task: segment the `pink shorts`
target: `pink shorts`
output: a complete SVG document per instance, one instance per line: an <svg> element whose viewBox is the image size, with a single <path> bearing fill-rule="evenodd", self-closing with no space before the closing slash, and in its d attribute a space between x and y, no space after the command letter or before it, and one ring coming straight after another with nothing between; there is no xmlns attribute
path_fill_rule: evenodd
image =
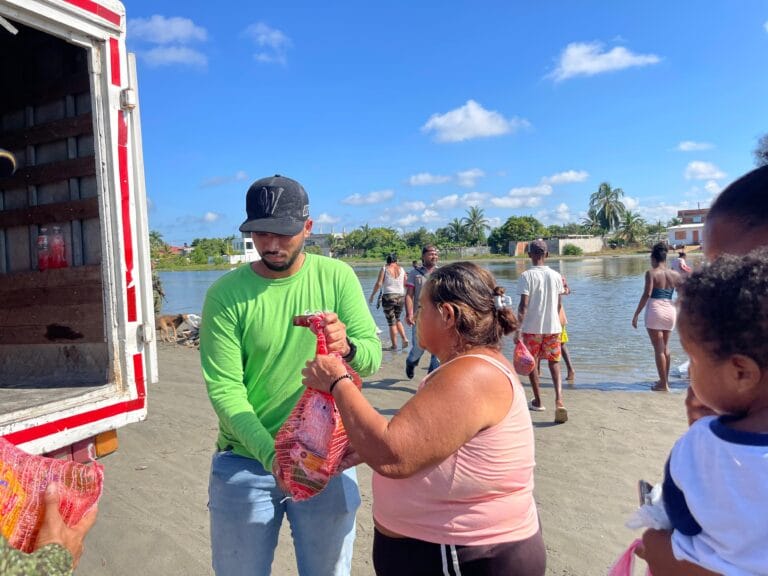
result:
<svg viewBox="0 0 768 576"><path fill-rule="evenodd" d="M550 334L536 334L522 333L523 342L535 359L543 359L555 362L559 362L561 357L561 341L562 333Z"/></svg>

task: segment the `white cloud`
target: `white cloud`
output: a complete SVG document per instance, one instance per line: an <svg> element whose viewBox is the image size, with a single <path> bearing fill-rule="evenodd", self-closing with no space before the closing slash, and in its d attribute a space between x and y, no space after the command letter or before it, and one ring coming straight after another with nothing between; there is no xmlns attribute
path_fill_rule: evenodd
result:
<svg viewBox="0 0 768 576"><path fill-rule="evenodd" d="M312 218L315 223L320 224L333 224L338 223L341 219L337 217L332 216L326 213L322 213L318 216Z"/></svg>
<svg viewBox="0 0 768 576"><path fill-rule="evenodd" d="M640 200L629 196L625 196L622 198L622 202L627 210L635 210L640 204Z"/></svg>
<svg viewBox="0 0 768 576"><path fill-rule="evenodd" d="M543 210L538 213L537 218L546 224L559 223L564 223L562 224L573 222L576 218L571 214L570 209L565 203L561 203L553 210Z"/></svg>
<svg viewBox="0 0 768 576"><path fill-rule="evenodd" d="M400 212L417 212L426 208L426 204L422 201L408 201L410 202L405 202L398 206L396 210Z"/></svg>
<svg viewBox="0 0 768 576"><path fill-rule="evenodd" d="M693 161L687 164L684 175L686 179L705 180L715 180L724 178L726 174L720 170L717 166L712 163L701 161Z"/></svg>
<svg viewBox="0 0 768 576"><path fill-rule="evenodd" d="M422 214L420 218L422 222L435 222L440 220L440 216L438 212L429 209L425 209Z"/></svg>
<svg viewBox="0 0 768 576"><path fill-rule="evenodd" d="M410 176L407 183L412 186L421 186L428 185L441 184L451 181L451 176L435 175L424 172L425 173L420 173Z"/></svg>
<svg viewBox="0 0 768 576"><path fill-rule="evenodd" d="M711 143L686 140L687 141L682 141L677 145L676 150L684 152L697 151L708 150L713 148L713 145Z"/></svg>
<svg viewBox="0 0 768 576"><path fill-rule="evenodd" d="M394 197L394 191L390 189L386 189L388 190L374 191L364 195L357 193L353 194L343 199L341 204L356 205L368 205L382 203Z"/></svg>
<svg viewBox="0 0 768 576"><path fill-rule="evenodd" d="M215 187L227 184L249 180L246 171L239 170L233 176L216 176L208 178L200 184L200 188L206 188Z"/></svg>
<svg viewBox="0 0 768 576"><path fill-rule="evenodd" d="M150 66L158 67L178 64L201 67L206 67L208 61L206 55L197 50L182 46L168 46L164 47L157 47L147 51L138 53Z"/></svg>
<svg viewBox="0 0 768 576"><path fill-rule="evenodd" d="M495 111L489 111L473 100L468 100L465 105L444 114L433 114L421 128L422 132L434 132L436 142L458 142L478 138L496 136L512 132L529 125L528 121L516 117L509 119L504 118L501 114Z"/></svg>
<svg viewBox="0 0 768 576"><path fill-rule="evenodd" d="M415 215L410 215L403 218L399 219L396 223L403 227L409 226L419 221L419 217Z"/></svg>
<svg viewBox="0 0 768 576"><path fill-rule="evenodd" d="M540 196L547 196L552 194L552 187L548 184L542 184L538 186L528 187L519 187L513 188L508 191L507 195L513 197Z"/></svg>
<svg viewBox="0 0 768 576"><path fill-rule="evenodd" d="M280 30L273 28L262 22L257 22L247 27L244 34L252 40L253 40L260 50L254 54L254 59L259 62L266 63L278 63L284 65L287 63L287 51L292 45L291 39L284 33Z"/></svg>
<svg viewBox="0 0 768 576"><path fill-rule="evenodd" d="M768 31L768 21L766 21L764 25L764 27L767 33Z"/></svg>
<svg viewBox="0 0 768 576"><path fill-rule="evenodd" d="M485 176L485 174L483 170L476 168L468 170L459 172L456 175L458 184L463 187L468 187L470 188L475 186L477 179L481 178Z"/></svg>
<svg viewBox="0 0 768 576"><path fill-rule="evenodd" d="M138 18L128 20L128 34L130 38L157 44L163 44L178 43L183 44L196 41L205 42L207 38L207 32L205 28L195 25L191 19L180 17L167 17L160 15L154 15L149 18Z"/></svg>
<svg viewBox="0 0 768 576"><path fill-rule="evenodd" d="M537 196L527 197L517 197L506 196L502 197L495 197L490 199L490 203L495 207L513 209L528 207L535 207L539 205L541 201L541 198Z"/></svg>
<svg viewBox="0 0 768 576"><path fill-rule="evenodd" d="M217 213L208 211L204 214L202 218L204 222L214 222L218 221L221 217L221 215Z"/></svg>
<svg viewBox="0 0 768 576"><path fill-rule="evenodd" d="M716 195L720 193L722 189L722 186L714 180L708 180L704 186L704 189L712 195Z"/></svg>
<svg viewBox="0 0 768 576"><path fill-rule="evenodd" d="M459 205L459 196L456 194L452 194L447 196L446 196L439 199L433 203L435 207L442 209L449 209L454 208Z"/></svg>
<svg viewBox="0 0 768 576"><path fill-rule="evenodd" d="M571 183L582 182L586 180L589 176L588 172L582 170L578 171L572 170L558 173L548 177L543 177L541 181L544 184L549 184L553 185Z"/></svg>
<svg viewBox="0 0 768 576"><path fill-rule="evenodd" d="M465 205L470 206L478 206L482 204L489 195L490 194L474 191L476 192L471 192L462 196L461 200Z"/></svg>
<svg viewBox="0 0 768 576"><path fill-rule="evenodd" d="M623 47L618 46L606 52L601 42L569 43L561 54L557 68L548 77L552 78L557 82L578 76L590 76L640 66L645 66L658 63L661 59L655 54L635 54Z"/></svg>

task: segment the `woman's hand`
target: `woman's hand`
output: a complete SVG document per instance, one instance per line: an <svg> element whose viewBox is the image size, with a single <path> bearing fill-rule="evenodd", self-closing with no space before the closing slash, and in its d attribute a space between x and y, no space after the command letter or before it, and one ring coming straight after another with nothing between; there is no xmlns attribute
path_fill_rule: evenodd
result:
<svg viewBox="0 0 768 576"><path fill-rule="evenodd" d="M674 556L671 541L671 532L666 530L647 529L642 536L642 546L637 548L636 555L646 561L649 569L653 576L718 576L717 574L689 562L677 560Z"/></svg>
<svg viewBox="0 0 768 576"><path fill-rule="evenodd" d="M327 355L321 355L312 360L307 362L305 367L302 371L303 380L302 382L306 387L313 388L328 393L331 384L338 378L348 373L347 369L340 358L332 354Z"/></svg>
<svg viewBox="0 0 768 576"><path fill-rule="evenodd" d="M73 562L73 570L77 565L84 549L84 538L95 522L97 514L97 506L92 507L74 527L67 526L60 514L59 509L60 497L57 483L52 483L47 486L44 497L44 516L35 545L35 550L49 544L59 544L66 548L72 556Z"/></svg>
<svg viewBox="0 0 768 576"><path fill-rule="evenodd" d="M639 314L637 313L635 313L632 320L632 324L633 328L637 329Z"/></svg>

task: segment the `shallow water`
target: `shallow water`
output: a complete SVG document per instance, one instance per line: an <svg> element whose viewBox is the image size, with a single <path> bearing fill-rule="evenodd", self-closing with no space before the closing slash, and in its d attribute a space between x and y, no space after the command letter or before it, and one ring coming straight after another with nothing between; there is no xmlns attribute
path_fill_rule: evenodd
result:
<svg viewBox="0 0 768 576"><path fill-rule="evenodd" d="M575 387L608 390L647 390L657 377L650 342L641 320L637 331L631 327L631 320L643 287L643 276L650 263L647 256L634 257L592 258L577 260L549 259L548 264L565 275L572 292L563 300L568 318L569 349L576 373ZM162 307L165 313L200 313L208 285L227 272L221 271L183 272L159 272L167 298ZM481 264L489 269L517 305L518 298L517 279L530 263L526 261L517 260L504 262L485 262ZM676 377L676 368L686 360L675 332L670 339L672 361L671 388L678 392L686 389L688 381ZM363 265L355 267L366 297L370 296L380 265ZM372 306L371 311L382 333L384 343L389 344L388 330L382 311ZM385 352L384 361L404 361L406 351ZM549 378L546 363L542 363L543 385L548 386ZM508 339L504 351L511 357L512 345ZM409 339L411 328L406 327ZM421 364L427 365L424 357Z"/></svg>

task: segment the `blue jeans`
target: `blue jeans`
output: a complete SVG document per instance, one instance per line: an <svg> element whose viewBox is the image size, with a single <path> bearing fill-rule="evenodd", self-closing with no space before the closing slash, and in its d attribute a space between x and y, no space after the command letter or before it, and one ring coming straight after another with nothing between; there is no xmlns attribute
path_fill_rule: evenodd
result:
<svg viewBox="0 0 768 576"><path fill-rule="evenodd" d="M417 334L417 324L412 325L411 349L406 359L406 363L415 366L417 366L425 350L419 346ZM439 365L439 361L436 356L431 355L428 372L434 371Z"/></svg>
<svg viewBox="0 0 768 576"><path fill-rule="evenodd" d="M355 531L355 513L360 504L355 468L350 468L332 479L323 491L308 500L296 502L289 499L281 502L286 496L277 486L274 476L263 468L260 462L225 451L213 455L209 487L210 525L213 567L217 576L269 576L283 516L287 515L293 539L299 576L348 576L350 572Z"/></svg>

